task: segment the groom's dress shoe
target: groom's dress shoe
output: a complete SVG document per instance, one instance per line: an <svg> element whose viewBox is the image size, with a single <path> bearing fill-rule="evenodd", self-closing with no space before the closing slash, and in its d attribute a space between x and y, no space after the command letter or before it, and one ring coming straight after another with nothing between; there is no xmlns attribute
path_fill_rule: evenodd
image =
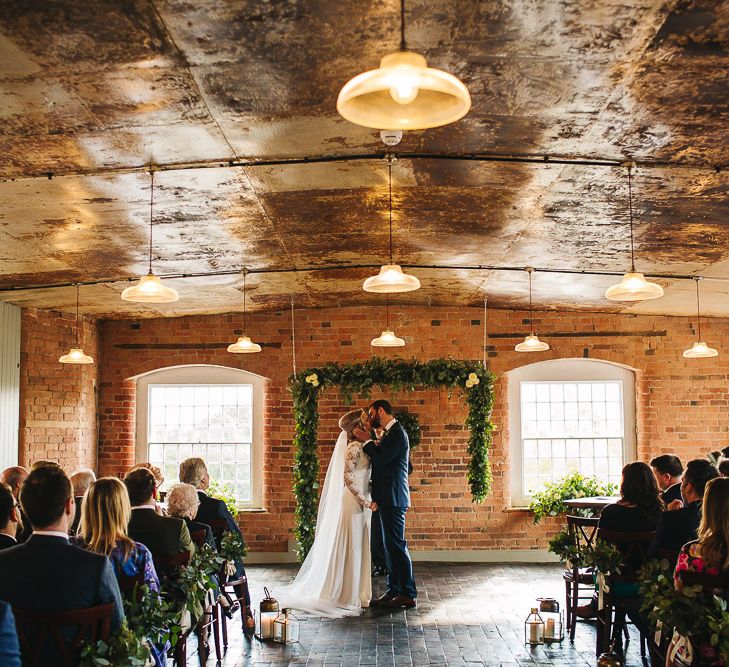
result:
<svg viewBox="0 0 729 667"><path fill-rule="evenodd" d="M397 595L393 593L386 593L380 597L370 601L370 607L379 606L384 606L390 601L397 597Z"/></svg>
<svg viewBox="0 0 729 667"><path fill-rule="evenodd" d="M391 608L397 608L408 609L416 607L416 601L412 598L402 595L398 595L393 598L389 600L382 602L380 606Z"/></svg>

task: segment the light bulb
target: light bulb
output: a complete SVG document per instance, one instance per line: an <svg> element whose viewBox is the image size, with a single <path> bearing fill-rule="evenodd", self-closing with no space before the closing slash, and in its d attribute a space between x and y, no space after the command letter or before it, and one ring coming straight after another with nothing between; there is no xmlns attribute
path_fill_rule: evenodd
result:
<svg viewBox="0 0 729 667"><path fill-rule="evenodd" d="M404 71L395 72L393 77L395 80L389 91L391 96L394 101L400 104L408 104L414 101L420 91L417 85L417 77L410 72L402 68Z"/></svg>

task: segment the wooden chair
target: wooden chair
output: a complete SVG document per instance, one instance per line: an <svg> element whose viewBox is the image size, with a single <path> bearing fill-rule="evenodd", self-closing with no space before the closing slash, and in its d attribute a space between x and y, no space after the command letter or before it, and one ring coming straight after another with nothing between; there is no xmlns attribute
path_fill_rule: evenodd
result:
<svg viewBox="0 0 729 667"><path fill-rule="evenodd" d="M574 641L577 617L574 610L579 606L581 601L591 599L594 592L594 574L591 568L578 567L573 563L563 574L565 584L566 606L566 623L571 641ZM595 541L598 527L599 517L584 517L568 515L566 518L568 531L580 556L591 550Z"/></svg>
<svg viewBox="0 0 729 667"><path fill-rule="evenodd" d="M668 561L671 572L675 569L680 551L680 549L673 549L665 547L659 547L657 551L657 555L660 560L664 559Z"/></svg>
<svg viewBox="0 0 729 667"><path fill-rule="evenodd" d="M190 531L190 536L193 543L198 548L202 547L205 543L206 531L204 530L198 530L196 531Z"/></svg>
<svg viewBox="0 0 729 667"><path fill-rule="evenodd" d="M121 593L124 598L129 598L133 595L135 588L144 585L144 576L143 574L129 576L123 575L118 575L117 580Z"/></svg>
<svg viewBox="0 0 729 667"><path fill-rule="evenodd" d="M108 640L111 630L111 623L114 612L114 602L89 608L67 610L36 610L13 607L24 667L43 667L45 652L52 646L55 653L61 656L64 667L75 667L78 663L81 645L86 641Z"/></svg>
<svg viewBox="0 0 729 667"><path fill-rule="evenodd" d="M206 607L198 628L201 635L203 635L208 631L212 632L217 662L221 662L221 641L219 629L220 625L220 617L223 615L216 600L210 596L209 603ZM201 548L205 543L207 530L190 531L191 540L197 548Z"/></svg>
<svg viewBox="0 0 729 667"><path fill-rule="evenodd" d="M615 593L615 584L637 584L639 580L638 569L649 559L650 549L655 537L655 532L628 532L599 529L596 537L616 546L622 555L623 567L620 574L612 574L606 579L611 592L603 595L603 609L597 612L597 631L596 656L609 651L612 644L618 645L621 634L626 633L626 613L636 607L637 596L620 596ZM641 646L641 656L645 658L647 637L641 632L640 640Z"/></svg>

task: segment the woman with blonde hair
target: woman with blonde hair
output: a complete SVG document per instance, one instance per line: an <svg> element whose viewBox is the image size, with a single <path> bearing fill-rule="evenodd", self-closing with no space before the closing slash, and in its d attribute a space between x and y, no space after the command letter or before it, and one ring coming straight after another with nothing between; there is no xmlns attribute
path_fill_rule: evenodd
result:
<svg viewBox="0 0 729 667"><path fill-rule="evenodd" d="M711 575L729 575L729 478L720 477L711 480L706 484L702 507L702 516L698 532L698 539L684 545L679 555L674 575L675 586L679 591L684 586L680 576L685 572L700 573ZM707 637L693 637L695 647L698 649L698 660L694 660L694 664L718 667L725 665ZM727 591L715 590L705 591L708 605L712 595L723 596ZM667 655L667 665L677 664L670 659L674 648L673 642Z"/></svg>

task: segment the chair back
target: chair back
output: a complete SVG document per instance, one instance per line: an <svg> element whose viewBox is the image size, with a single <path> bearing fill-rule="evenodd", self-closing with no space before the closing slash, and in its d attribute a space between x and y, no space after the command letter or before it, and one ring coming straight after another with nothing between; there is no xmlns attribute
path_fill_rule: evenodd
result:
<svg viewBox="0 0 729 667"><path fill-rule="evenodd" d="M637 532L615 531L598 528L597 537L615 546L621 552L623 563L621 575L611 575L611 579L632 582L639 580L638 571L645 562L649 560L651 547L655 537L655 531Z"/></svg>
<svg viewBox="0 0 729 667"><path fill-rule="evenodd" d="M657 555L659 559L663 560L664 559L668 561L671 573L674 570L677 562L680 551L680 549L674 549L666 547L658 547L657 551Z"/></svg>
<svg viewBox="0 0 729 667"><path fill-rule="evenodd" d="M680 571L677 573L680 580L687 586L700 585L709 590L720 590L729 591L729 573L719 574L708 574L704 572L701 573L688 571Z"/></svg>
<svg viewBox="0 0 729 667"><path fill-rule="evenodd" d="M206 524L210 526L216 542L218 546L223 535L226 531L228 526L226 521L223 519L215 519L210 521Z"/></svg>
<svg viewBox="0 0 729 667"><path fill-rule="evenodd" d="M144 575L141 574L128 576L121 574L116 577L122 596L126 598L131 598L136 588L145 584Z"/></svg>
<svg viewBox="0 0 729 667"><path fill-rule="evenodd" d="M206 530L202 530L190 531L190 536L192 541L196 547L201 547L205 544Z"/></svg>
<svg viewBox="0 0 729 667"><path fill-rule="evenodd" d="M167 578L174 575L176 571L188 564L190 559L190 555L189 551L184 551L176 554L168 555L153 554L153 559L156 570L160 578Z"/></svg>
<svg viewBox="0 0 729 667"><path fill-rule="evenodd" d="M599 521L599 517L586 517L566 515L568 533L572 538L573 543L580 557L582 557L592 549L596 539ZM578 569L573 566L573 570Z"/></svg>
<svg viewBox="0 0 729 667"><path fill-rule="evenodd" d="M47 663L46 658L49 653L59 656L64 667L71 667L77 665L82 644L86 641L108 640L111 629L111 623L114 611L114 602L89 608L67 610L36 610L13 607L24 667L44 667Z"/></svg>

